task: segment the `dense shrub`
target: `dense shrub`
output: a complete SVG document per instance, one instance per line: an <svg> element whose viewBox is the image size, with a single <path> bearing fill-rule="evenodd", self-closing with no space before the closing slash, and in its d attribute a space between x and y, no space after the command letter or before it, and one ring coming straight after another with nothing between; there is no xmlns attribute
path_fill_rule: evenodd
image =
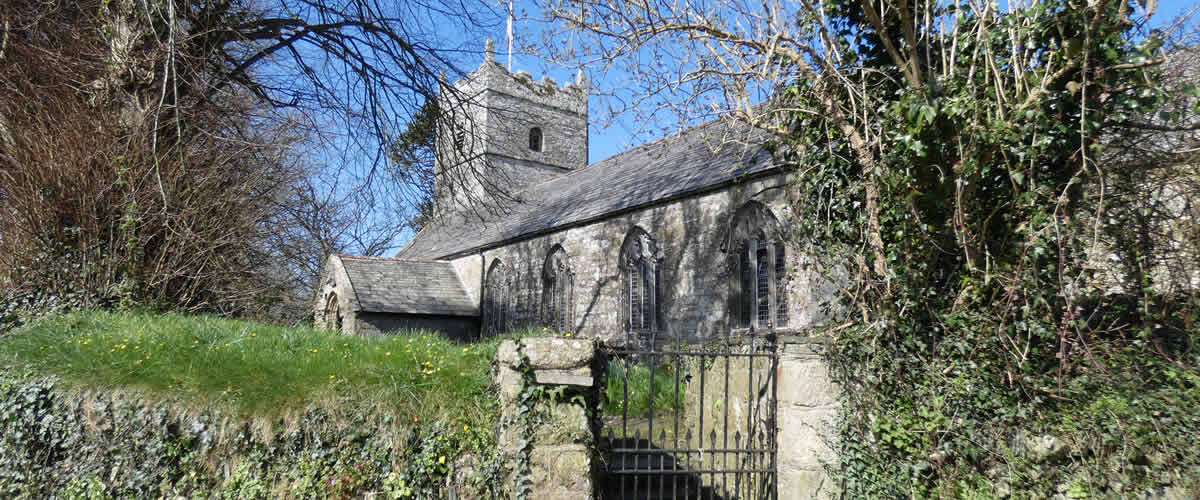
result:
<svg viewBox="0 0 1200 500"><path fill-rule="evenodd" d="M489 372L497 343L461 344L424 332L368 339L341 336L306 328L288 328L208 316L83 311L44 317L0 339L0 446L0 496L22 498L65 497L110 498L195 496L233 498L348 498L377 493L389 498L445 498L447 477L457 466L456 482L487 499L500 482L493 434L497 410Z"/></svg>

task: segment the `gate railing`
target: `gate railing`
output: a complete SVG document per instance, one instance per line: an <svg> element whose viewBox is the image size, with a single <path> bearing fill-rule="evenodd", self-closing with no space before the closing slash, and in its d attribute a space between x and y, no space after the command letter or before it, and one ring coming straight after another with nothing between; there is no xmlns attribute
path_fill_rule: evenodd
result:
<svg viewBox="0 0 1200 500"><path fill-rule="evenodd" d="M608 499L663 499L670 498L744 500L775 499L777 486L776 399L778 358L773 334L758 335L749 330L743 335L729 335L707 342L688 343L678 339L668 343L638 342L628 334L624 342L603 346L600 353L607 357L603 391L603 442L608 458L602 496Z"/></svg>

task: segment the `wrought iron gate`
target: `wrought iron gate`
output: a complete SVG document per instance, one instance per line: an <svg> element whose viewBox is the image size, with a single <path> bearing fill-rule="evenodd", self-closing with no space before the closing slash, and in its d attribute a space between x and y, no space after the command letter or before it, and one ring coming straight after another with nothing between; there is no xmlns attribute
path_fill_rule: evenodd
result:
<svg viewBox="0 0 1200 500"><path fill-rule="evenodd" d="M776 447L776 378L778 361L773 332L757 335L750 331L700 343L674 339L663 344L626 335L625 341L603 347L607 365L604 387L602 444L607 452L602 499L636 499L773 500L777 498Z"/></svg>

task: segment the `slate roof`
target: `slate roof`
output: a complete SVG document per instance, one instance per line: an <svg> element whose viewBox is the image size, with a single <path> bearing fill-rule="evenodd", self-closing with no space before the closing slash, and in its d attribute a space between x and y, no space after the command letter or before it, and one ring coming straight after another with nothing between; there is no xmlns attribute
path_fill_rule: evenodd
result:
<svg viewBox="0 0 1200 500"><path fill-rule="evenodd" d="M750 176L761 174L775 169L769 154L762 146L766 135L725 120L717 120L691 128L529 187L517 194L524 202L515 205L508 214L497 215L486 221L458 217L429 224L396 256L402 258L451 258L563 228L604 218L622 212L705 191Z"/></svg>
<svg viewBox="0 0 1200 500"><path fill-rule="evenodd" d="M367 257L339 255L350 282L361 311L460 316L478 316L478 310L451 264L443 261Z"/></svg>

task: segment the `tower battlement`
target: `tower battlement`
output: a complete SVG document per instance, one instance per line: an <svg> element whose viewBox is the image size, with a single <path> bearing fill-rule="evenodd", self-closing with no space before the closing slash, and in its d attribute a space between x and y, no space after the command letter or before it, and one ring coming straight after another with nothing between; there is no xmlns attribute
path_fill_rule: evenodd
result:
<svg viewBox="0 0 1200 500"><path fill-rule="evenodd" d="M437 137L438 160L436 184L439 212L449 205L469 206L498 192L512 193L524 187L588 165L587 81L581 70L574 81L561 85L548 76L537 81L526 71L509 71L495 61L493 44L489 40L485 50L485 59L478 68L450 85L444 83L440 93L441 109L449 111L450 119L441 121ZM451 171L470 172L472 176L447 174Z"/></svg>

